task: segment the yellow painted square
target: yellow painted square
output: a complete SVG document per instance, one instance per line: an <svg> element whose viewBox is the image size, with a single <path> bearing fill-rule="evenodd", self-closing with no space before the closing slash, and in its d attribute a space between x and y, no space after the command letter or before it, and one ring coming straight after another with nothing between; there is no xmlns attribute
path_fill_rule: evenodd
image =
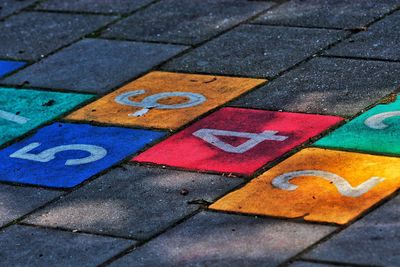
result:
<svg viewBox="0 0 400 267"><path fill-rule="evenodd" d="M400 185L400 158L337 151L315 148L309 148L303 150L272 168L250 182L242 188L229 194L210 206L210 209L234 212L292 218L303 218L307 221L324 222L340 224L345 224L352 220L379 201L397 190Z"/></svg>
<svg viewBox="0 0 400 267"><path fill-rule="evenodd" d="M257 79L228 77L209 75L188 74L154 71L132 82L71 114L65 118L70 120L89 121L119 125L134 126L138 126L163 129L175 129L191 121L200 115L233 99L267 80Z"/></svg>

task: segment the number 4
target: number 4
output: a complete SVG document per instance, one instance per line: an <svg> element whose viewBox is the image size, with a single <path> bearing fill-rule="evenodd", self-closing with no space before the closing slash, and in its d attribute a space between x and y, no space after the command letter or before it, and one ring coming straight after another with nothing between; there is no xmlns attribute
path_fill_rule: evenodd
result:
<svg viewBox="0 0 400 267"><path fill-rule="evenodd" d="M276 135L279 131L265 131L259 134L246 132L240 132L223 130L211 129L201 129L193 133L193 135L221 149L226 152L242 154L242 153L246 152L265 140L278 141L284 141L289 137L285 136ZM233 146L220 140L217 136L227 136L247 138L250 139L238 146Z"/></svg>

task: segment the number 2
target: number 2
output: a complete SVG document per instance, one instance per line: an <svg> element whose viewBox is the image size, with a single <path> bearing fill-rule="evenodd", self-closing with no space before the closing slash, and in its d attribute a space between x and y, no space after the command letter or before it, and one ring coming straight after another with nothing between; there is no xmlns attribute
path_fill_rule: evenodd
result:
<svg viewBox="0 0 400 267"><path fill-rule="evenodd" d="M391 112L386 112L374 115L365 120L364 123L367 127L374 129L381 130L379 129L384 129L388 127L388 125L384 123L384 120L391 117L400 116L400 111L393 111Z"/></svg>
<svg viewBox="0 0 400 267"><path fill-rule="evenodd" d="M68 159L65 164L65 165L69 166L74 165L78 165L90 163L101 159L107 155L107 150L99 146L82 144L78 144L64 145L54 147L43 151L38 154L28 153L32 150L40 146L40 143L34 142L22 148L10 155L11 158L16 158L23 159L40 162L48 162L54 159L56 154L60 152L74 150L79 150L88 152L90 155L84 158L76 159Z"/></svg>
<svg viewBox="0 0 400 267"><path fill-rule="evenodd" d="M275 187L283 190L287 190L291 191L296 190L298 186L293 184L289 183L290 180L297 177L306 176L310 176L319 177L331 182L335 185L341 195L349 197L358 197L362 195L370 190L375 186L385 180L385 178L377 177L372 177L358 186L353 187L349 184L347 180L336 174L324 171L316 170L304 170L302 171L296 171L282 174L274 178L271 183Z"/></svg>

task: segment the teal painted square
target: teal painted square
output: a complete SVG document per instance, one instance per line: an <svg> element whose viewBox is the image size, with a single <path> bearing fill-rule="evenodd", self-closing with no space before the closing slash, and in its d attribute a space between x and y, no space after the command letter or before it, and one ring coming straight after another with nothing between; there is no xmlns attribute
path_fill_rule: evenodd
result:
<svg viewBox="0 0 400 267"><path fill-rule="evenodd" d="M395 100L397 101L387 104L380 104L364 113L331 133L327 136L319 140L315 144L315 146L322 147L340 149L351 150L381 154L400 155L400 99Z"/></svg>
<svg viewBox="0 0 400 267"><path fill-rule="evenodd" d="M0 145L22 135L38 126L55 118L72 109L76 106L94 97L93 95L42 91L8 88L0 88Z"/></svg>

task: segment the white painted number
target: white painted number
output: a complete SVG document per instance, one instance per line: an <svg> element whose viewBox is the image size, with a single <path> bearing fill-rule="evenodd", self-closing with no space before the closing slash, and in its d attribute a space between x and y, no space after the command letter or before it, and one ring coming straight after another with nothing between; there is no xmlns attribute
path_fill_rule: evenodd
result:
<svg viewBox="0 0 400 267"><path fill-rule="evenodd" d="M107 151L103 148L98 146L92 145L81 144L63 145L54 147L43 151L38 154L28 153L32 150L40 146L40 143L34 142L24 147L10 155L11 158L16 158L23 159L40 162L48 162L54 159L56 154L60 152L72 150L76 150L85 151L91 154L85 158L75 159L70 159L66 161L65 165L69 166L72 165L79 165L93 162L101 159L107 155Z"/></svg>
<svg viewBox="0 0 400 267"><path fill-rule="evenodd" d="M285 136L275 135L279 132L275 131L265 131L259 134L246 132L239 132L222 130L212 129L201 129L193 133L193 135L217 147L226 152L237 153L241 154L251 149L260 143L266 140L277 141L284 141L289 137ZM217 136L227 136L247 138L250 139L236 147L226 143L220 140Z"/></svg>
<svg viewBox="0 0 400 267"><path fill-rule="evenodd" d="M366 126L370 128L379 130L380 129L384 129L388 127L388 125L384 123L384 120L391 117L400 116L400 111L393 111L391 112L386 112L374 115L365 120L364 123Z"/></svg>
<svg viewBox="0 0 400 267"><path fill-rule="evenodd" d="M177 109L191 107L198 105L207 100L203 95L195 93L189 92L168 92L160 93L145 97L141 102L132 101L129 98L140 95L145 94L146 90L135 90L118 95L115 99L117 103L130 106L141 107L142 109L132 114L129 114L129 116L136 116L134 117L142 116L148 112L151 108L164 109ZM161 104L157 102L163 98L167 98L169 97L184 97L189 99L185 103L175 104L167 105L169 104Z"/></svg>
<svg viewBox="0 0 400 267"><path fill-rule="evenodd" d="M272 185L277 188L291 191L296 190L298 186L290 183L289 181L294 178L304 176L310 176L319 177L331 182L334 184L341 195L349 197L358 197L362 195L367 192L375 186L385 180L385 178L377 177L372 177L366 181L356 187L352 187L344 178L333 173L317 170L305 170L301 171L296 171L283 174L276 177L272 180Z"/></svg>
<svg viewBox="0 0 400 267"><path fill-rule="evenodd" d="M18 115L1 110L0 111L0 118L2 118L9 121L19 124L24 124L28 122L29 120L29 119Z"/></svg>

